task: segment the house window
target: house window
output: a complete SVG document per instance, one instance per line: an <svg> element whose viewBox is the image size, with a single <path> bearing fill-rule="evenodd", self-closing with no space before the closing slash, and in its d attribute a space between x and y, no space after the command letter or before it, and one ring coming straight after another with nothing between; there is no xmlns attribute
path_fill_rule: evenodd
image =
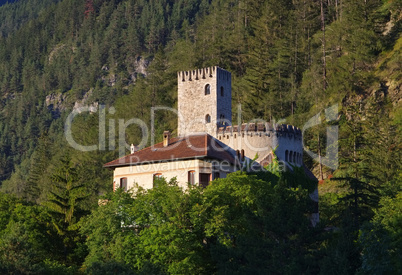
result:
<svg viewBox="0 0 402 275"><path fill-rule="evenodd" d="M211 117L208 113L205 117L205 121L206 123L210 123L211 121Z"/></svg>
<svg viewBox="0 0 402 275"><path fill-rule="evenodd" d="M207 84L205 87L205 95L209 95L210 93L210 84Z"/></svg>
<svg viewBox="0 0 402 275"><path fill-rule="evenodd" d="M199 184L200 186L205 188L206 187L207 187L211 179L211 174L209 173L200 173L199 176Z"/></svg>
<svg viewBox="0 0 402 275"><path fill-rule="evenodd" d="M195 172L196 171L192 170L188 172L188 181L190 185L195 185Z"/></svg>
<svg viewBox="0 0 402 275"><path fill-rule="evenodd" d="M153 175L153 186L154 188L158 187L158 185L163 176L162 177L162 173L157 173Z"/></svg>
<svg viewBox="0 0 402 275"><path fill-rule="evenodd" d="M127 178L120 178L120 185L119 187L123 189L125 191L127 191Z"/></svg>
<svg viewBox="0 0 402 275"><path fill-rule="evenodd" d="M220 88L220 92L222 97L224 96L224 89L222 85Z"/></svg>
<svg viewBox="0 0 402 275"><path fill-rule="evenodd" d="M220 177L220 173L219 172L215 172L214 175L214 179L219 179Z"/></svg>

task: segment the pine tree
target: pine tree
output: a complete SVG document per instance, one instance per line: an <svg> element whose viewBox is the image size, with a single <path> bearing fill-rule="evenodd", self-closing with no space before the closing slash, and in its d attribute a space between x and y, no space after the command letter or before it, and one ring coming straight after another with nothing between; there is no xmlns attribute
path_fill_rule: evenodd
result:
<svg viewBox="0 0 402 275"><path fill-rule="evenodd" d="M80 203L87 197L86 187L84 183L80 182L79 177L79 173L77 167L74 167L72 162L69 156L65 156L55 171L51 176L53 187L48 196L48 199L42 203L53 213L53 223L59 234L63 235L72 230L76 230L75 226L82 214L80 207Z"/></svg>
<svg viewBox="0 0 402 275"><path fill-rule="evenodd" d="M352 217L354 230L357 230L362 223L370 218L372 214L372 208L377 205L379 193L373 181L374 177L371 169L369 165L369 149L372 145L372 141L368 138L367 134L370 130L366 118L366 113L361 102L360 104L349 106L344 113L344 121L341 125L340 150L339 154L340 164L334 178L330 179L340 182L341 186L348 189L346 196L340 201L346 205L346 210L350 212Z"/></svg>
<svg viewBox="0 0 402 275"><path fill-rule="evenodd" d="M35 151L32 156L30 170L27 182L27 186L25 196L25 198L29 201L40 203L41 199L41 194L45 193L47 188L44 186L46 174L52 156L51 152L52 152L51 144L47 132L39 138L37 147Z"/></svg>

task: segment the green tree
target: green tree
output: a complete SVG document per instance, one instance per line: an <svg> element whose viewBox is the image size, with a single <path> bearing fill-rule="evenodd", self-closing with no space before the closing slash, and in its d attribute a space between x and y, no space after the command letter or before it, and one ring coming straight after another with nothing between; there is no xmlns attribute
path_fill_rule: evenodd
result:
<svg viewBox="0 0 402 275"><path fill-rule="evenodd" d="M373 182L373 176L370 168L368 164L369 158L367 153L368 149L371 145L370 140L366 137L369 130L367 127L367 120L365 120L366 111L362 105L355 105L345 109L344 116L345 121L342 124L340 140L340 153L339 151L340 163L339 168L334 176L331 180L339 181L342 187L348 188L347 194L342 198L341 202L345 204L347 211L353 216L353 227L357 230L363 222L370 218L372 214L372 208L376 206L378 202L378 192Z"/></svg>
<svg viewBox="0 0 402 275"><path fill-rule="evenodd" d="M124 264L125 247L123 246L124 240L128 235L135 234L132 230L123 230L122 225L123 220L126 216L125 214L127 210L133 203L133 198L130 193L123 192L122 190L118 190L114 193L108 194L105 198L101 199L101 202L98 208L94 209L91 214L83 219L80 231L82 235L86 236L86 244L88 247L89 253L85 260L84 265L85 268L90 268L97 263L109 263L114 262Z"/></svg>
<svg viewBox="0 0 402 275"><path fill-rule="evenodd" d="M55 233L49 226L50 222L50 218L45 209L39 206L28 206L20 204L16 204L13 210L8 223L6 229L0 233L0 266L6 267L7 273L14 274L29 274L36 273L36 269L41 262L47 258L57 259L57 252L55 244L57 240Z"/></svg>
<svg viewBox="0 0 402 275"><path fill-rule="evenodd" d="M394 197L383 197L380 202L381 207L377 210L371 222L362 227L359 237L359 242L363 248L362 253L362 269L363 273L378 274L399 274L402 270L402 260L401 256L402 242L402 214L402 192L400 192ZM401 176L400 175L397 184L401 190L402 185Z"/></svg>
<svg viewBox="0 0 402 275"><path fill-rule="evenodd" d="M84 208L81 206L83 202L88 196L87 186L83 183L79 181L79 172L72 162L70 157L66 156L61 161L59 165L51 176L53 187L49 194L47 199L42 204L48 209L52 219L52 223L55 229L62 239L62 247L64 259L64 262L69 264L80 263L82 257L84 257L85 249L82 244L82 240L79 234L79 219L86 213Z"/></svg>
<svg viewBox="0 0 402 275"><path fill-rule="evenodd" d="M211 267L208 254L203 248L203 243L202 224L197 224L192 221L192 216L194 213L192 209L200 199L199 193L201 189L191 189L185 193L178 185L174 178L167 182L162 180L158 183L158 187L147 191L145 190L135 193L135 203L128 214L132 222L126 225L138 227L138 235L132 235L126 241L126 247L136 247L131 252L126 254L126 262L135 268L141 270L150 266L170 274L195 273L202 274L209 273Z"/></svg>
<svg viewBox="0 0 402 275"><path fill-rule="evenodd" d="M200 208L205 216L205 232L213 259L216 263L218 273L259 273L263 274L305 272L309 269L313 270L318 268L309 261L316 240L315 231L311 226L310 222L306 215L310 210L311 204L306 187L312 188L315 184L309 181L304 175L295 179L293 183L289 182L286 173L278 177L266 172L258 176L239 173L230 174L227 178L214 181L205 191L203 204Z"/></svg>
<svg viewBox="0 0 402 275"><path fill-rule="evenodd" d="M47 191L44 186L46 172L51 159L51 144L46 133L39 139L39 143L32 157L31 165L29 174L27 182L27 187L25 191L25 198L29 201L36 202L40 202L40 195L46 191Z"/></svg>

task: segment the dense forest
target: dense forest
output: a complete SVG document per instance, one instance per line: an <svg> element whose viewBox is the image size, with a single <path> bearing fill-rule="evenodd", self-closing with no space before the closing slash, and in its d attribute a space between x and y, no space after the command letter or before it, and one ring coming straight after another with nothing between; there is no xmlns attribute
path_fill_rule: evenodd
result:
<svg viewBox="0 0 402 275"><path fill-rule="evenodd" d="M268 274L402 274L402 172L401 168L402 122L401 94L402 2L394 0L127 0L20 0L0 2L0 274L209 274L213 273ZM237 121L240 108L242 123L257 119L296 125L301 128L314 116L320 123L304 131L304 148L315 153L316 158L305 153L304 162L319 180L321 222L313 228L307 217L310 211L309 194L318 184L307 179L301 171L278 173L274 171L255 174L240 172L215 181L205 189L191 188L184 193L173 179L166 179L154 190L137 190L135 194L112 192L111 172L101 166L119 155L117 128L107 127L107 142L94 151L84 152L73 149L65 138L65 121L73 109L89 105L98 112L84 112L73 119L72 135L79 144L88 145L99 144L100 111L105 108L106 121L138 118L151 125L151 106L177 107L177 71L218 65L232 73L233 121ZM329 130L334 125L340 130L336 165L323 165L318 160L325 157L332 145L325 142ZM163 130L177 131L177 116L159 111L156 115L155 140L161 140ZM140 144L141 127L130 125L123 136L128 143ZM329 121L325 111L335 105L339 113ZM99 198L109 202L99 205Z"/></svg>

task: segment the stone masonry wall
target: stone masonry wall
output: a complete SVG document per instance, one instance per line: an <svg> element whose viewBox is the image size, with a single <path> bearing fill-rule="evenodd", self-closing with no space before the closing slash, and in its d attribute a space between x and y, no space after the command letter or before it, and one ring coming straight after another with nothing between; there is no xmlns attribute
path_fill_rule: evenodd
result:
<svg viewBox="0 0 402 275"><path fill-rule="evenodd" d="M216 138L234 150L241 152L243 151L246 158L250 159L254 159L257 154L258 158L256 159L257 163L262 161L276 148L275 152L279 159L285 161L292 163L293 165L300 166L302 165L302 155L303 151L302 140L302 134L299 128L289 125L276 125L272 126L268 123L251 123L247 124L243 124L239 127L238 125L222 127L219 128ZM290 158L290 154L292 154L292 158Z"/></svg>
<svg viewBox="0 0 402 275"><path fill-rule="evenodd" d="M223 116L231 122L231 74L228 72L216 66L214 67L206 68L189 71L178 72L178 136L183 136L203 132L216 136L218 126L219 118ZM209 94L204 93L207 84L211 85ZM206 115L210 116L210 123L206 123ZM223 90L223 96L221 96L221 86Z"/></svg>

